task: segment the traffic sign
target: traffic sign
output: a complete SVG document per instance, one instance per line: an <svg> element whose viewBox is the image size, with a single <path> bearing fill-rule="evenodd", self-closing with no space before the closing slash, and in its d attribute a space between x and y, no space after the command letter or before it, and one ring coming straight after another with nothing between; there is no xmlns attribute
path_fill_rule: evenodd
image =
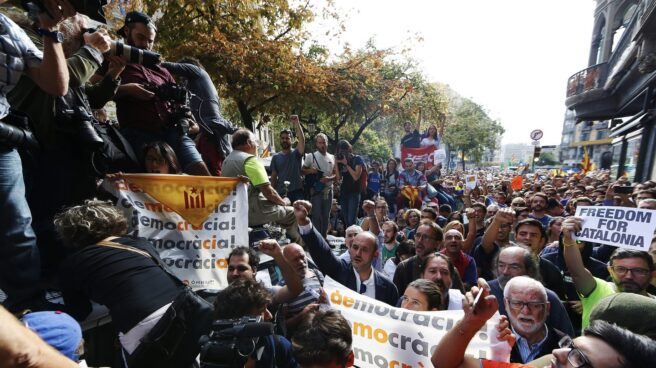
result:
<svg viewBox="0 0 656 368"><path fill-rule="evenodd" d="M543 132L539 129L534 129L530 134L531 139L535 141L540 140L543 136Z"/></svg>
<svg viewBox="0 0 656 368"><path fill-rule="evenodd" d="M538 140L534 140L532 143L532 145L536 146L540 146L540 141Z"/></svg>

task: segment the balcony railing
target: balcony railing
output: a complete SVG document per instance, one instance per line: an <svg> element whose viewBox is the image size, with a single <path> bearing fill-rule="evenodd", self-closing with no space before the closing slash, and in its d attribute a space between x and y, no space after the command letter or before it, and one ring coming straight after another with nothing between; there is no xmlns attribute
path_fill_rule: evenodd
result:
<svg viewBox="0 0 656 368"><path fill-rule="evenodd" d="M567 86L567 98L574 96L602 87L607 77L608 65L607 63L601 63L580 71L569 78Z"/></svg>
<svg viewBox="0 0 656 368"><path fill-rule="evenodd" d="M632 42L642 13L636 12L631 19L614 49L607 63L606 62L594 65L571 76L568 81L567 88L567 98L591 91L596 89L603 88L609 76L615 76L618 72L617 68L621 67L632 47Z"/></svg>

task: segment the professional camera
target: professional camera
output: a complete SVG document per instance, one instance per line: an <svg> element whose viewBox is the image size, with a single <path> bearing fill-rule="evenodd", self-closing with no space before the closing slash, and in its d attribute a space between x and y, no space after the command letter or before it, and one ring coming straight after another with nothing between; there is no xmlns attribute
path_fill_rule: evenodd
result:
<svg viewBox="0 0 656 368"><path fill-rule="evenodd" d="M58 123L66 125L73 128L76 138L82 145L91 150L102 148L104 141L98 134L93 126L94 118L86 109L84 106L74 106L67 108L59 109L56 115Z"/></svg>
<svg viewBox="0 0 656 368"><path fill-rule="evenodd" d="M107 53L112 56L125 56L130 63L137 63L149 67L153 67L161 62L161 55L152 51L130 46L118 41L113 41L110 46L110 51Z"/></svg>
<svg viewBox="0 0 656 368"><path fill-rule="evenodd" d="M200 368L244 367L248 357L260 347L260 337L268 336L273 334L273 323L262 322L262 316L257 317L243 317L239 319L218 320L213 323L209 335L201 337L200 342L201 347L200 358Z"/></svg>
<svg viewBox="0 0 656 368"><path fill-rule="evenodd" d="M29 120L27 116L19 115L11 111L0 123L0 144L15 148L26 148L32 151L39 151L39 144L35 137L29 128Z"/></svg>
<svg viewBox="0 0 656 368"><path fill-rule="evenodd" d="M185 87L172 83L166 83L161 85L149 85L143 86L148 90L154 93L159 99L167 101L173 106L173 110L170 112L169 121L169 125L175 128L181 136L186 135L189 131L190 125L190 121L193 117L189 104L189 92Z"/></svg>
<svg viewBox="0 0 656 368"><path fill-rule="evenodd" d="M85 14L95 21L105 24L106 20L104 16L103 7L108 4L106 0L69 0L70 3L75 9L79 13ZM21 5L27 10L31 12L38 13L46 10L42 0L21 0Z"/></svg>
<svg viewBox="0 0 656 368"><path fill-rule="evenodd" d="M161 55L157 53L150 51L127 45L119 41L112 41L110 45L110 50L106 53L111 56L123 56L127 58L128 62L141 64L147 67L153 67L161 62ZM83 31L86 33L94 33L98 28L88 28Z"/></svg>

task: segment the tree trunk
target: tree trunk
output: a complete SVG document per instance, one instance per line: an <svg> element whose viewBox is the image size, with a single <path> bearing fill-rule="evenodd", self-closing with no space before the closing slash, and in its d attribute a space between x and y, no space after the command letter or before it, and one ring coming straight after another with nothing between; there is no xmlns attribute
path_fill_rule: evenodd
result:
<svg viewBox="0 0 656 368"><path fill-rule="evenodd" d="M237 100L237 106L240 113L241 118L245 128L250 130L250 131L254 132L254 126L253 122L254 122L252 115L247 105L244 101L240 100Z"/></svg>
<svg viewBox="0 0 656 368"><path fill-rule="evenodd" d="M462 168L464 172L466 170L465 163L465 152L463 149L461 152L461 156Z"/></svg>

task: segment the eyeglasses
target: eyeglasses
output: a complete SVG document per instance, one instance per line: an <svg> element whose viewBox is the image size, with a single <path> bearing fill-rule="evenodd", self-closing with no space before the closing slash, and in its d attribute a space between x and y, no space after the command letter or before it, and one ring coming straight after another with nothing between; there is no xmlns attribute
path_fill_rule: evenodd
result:
<svg viewBox="0 0 656 368"><path fill-rule="evenodd" d="M558 344L560 348L569 348L570 350L568 353L567 358L568 362L575 368L592 367L590 362L586 355L577 348L574 344L573 340L568 336L564 336L559 342Z"/></svg>
<svg viewBox="0 0 656 368"><path fill-rule="evenodd" d="M543 310L547 303L545 302L525 302L521 301L513 300L506 298L506 300L511 308L518 311L523 309L525 305L531 311L538 311Z"/></svg>
<svg viewBox="0 0 656 368"><path fill-rule="evenodd" d="M649 274L649 270L644 268L629 268L622 266L612 266L612 268L618 276L623 276L629 272L631 272L634 276L638 276L643 277L648 275Z"/></svg>

